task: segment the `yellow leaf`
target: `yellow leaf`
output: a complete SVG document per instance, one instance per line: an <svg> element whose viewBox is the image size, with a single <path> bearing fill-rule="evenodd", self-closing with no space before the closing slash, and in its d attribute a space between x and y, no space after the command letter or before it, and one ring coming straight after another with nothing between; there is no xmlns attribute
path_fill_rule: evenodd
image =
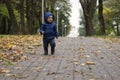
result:
<svg viewBox="0 0 120 80"><path fill-rule="evenodd" d="M86 61L86 64L89 65L95 65L95 63L94 62Z"/></svg>
<svg viewBox="0 0 120 80"><path fill-rule="evenodd" d="M8 48L12 48L12 44L10 43L8 43L7 46Z"/></svg>

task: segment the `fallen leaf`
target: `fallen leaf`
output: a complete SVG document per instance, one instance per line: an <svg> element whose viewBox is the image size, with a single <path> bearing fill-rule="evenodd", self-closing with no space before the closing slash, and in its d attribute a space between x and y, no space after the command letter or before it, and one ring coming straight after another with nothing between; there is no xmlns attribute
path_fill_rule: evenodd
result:
<svg viewBox="0 0 120 80"><path fill-rule="evenodd" d="M88 79L91 80L97 80L95 79Z"/></svg>
<svg viewBox="0 0 120 80"><path fill-rule="evenodd" d="M78 65L80 63L78 62L74 62L75 65Z"/></svg>
<svg viewBox="0 0 120 80"><path fill-rule="evenodd" d="M14 74L6 74L6 76L12 76Z"/></svg>
<svg viewBox="0 0 120 80"><path fill-rule="evenodd" d="M7 46L8 48L12 48L12 44L10 43L8 43Z"/></svg>
<svg viewBox="0 0 120 80"><path fill-rule="evenodd" d="M89 58L91 56L89 55L81 55L83 54L79 55L79 58Z"/></svg>
<svg viewBox="0 0 120 80"><path fill-rule="evenodd" d="M26 56L22 56L21 58L21 62L22 61L30 59Z"/></svg>
<svg viewBox="0 0 120 80"><path fill-rule="evenodd" d="M10 73L10 70L4 69L5 68L0 68L0 73Z"/></svg>
<svg viewBox="0 0 120 80"><path fill-rule="evenodd" d="M35 47L39 45L42 44L38 41L42 38L39 36L34 35L36 36L32 35L34 36L26 35L22 36L24 35L10 36L12 35L8 36L6 34L4 38L3 36L0 40L0 50L1 52L0 53L0 61L2 62L6 62L6 60L9 61L16 62L26 60L25 57L25 55L24 54L29 52L30 50L31 52L31 54L35 54L36 53L34 49L37 48ZM1 58L1 57L5 59L3 61ZM1 54L1 53L5 53L3 54Z"/></svg>
<svg viewBox="0 0 120 80"><path fill-rule="evenodd" d="M86 56L82 55L79 55L79 58L84 58Z"/></svg>
<svg viewBox="0 0 120 80"><path fill-rule="evenodd" d="M73 71L76 73L82 74L81 73L81 71L75 70Z"/></svg>
<svg viewBox="0 0 120 80"><path fill-rule="evenodd" d="M21 67L15 67L14 69L18 70L23 68Z"/></svg>
<svg viewBox="0 0 120 80"><path fill-rule="evenodd" d="M82 53L88 52L83 48L79 48L79 52Z"/></svg>
<svg viewBox="0 0 120 80"><path fill-rule="evenodd" d="M63 77L70 77L71 75L69 72L68 74Z"/></svg>
<svg viewBox="0 0 120 80"><path fill-rule="evenodd" d="M89 58L91 56L89 55L85 55L86 58Z"/></svg>
<svg viewBox="0 0 120 80"><path fill-rule="evenodd" d="M35 47L31 46L28 46L28 49L33 49Z"/></svg>
<svg viewBox="0 0 120 80"><path fill-rule="evenodd" d="M41 71L42 67L38 67L31 69L34 71L39 71L37 72Z"/></svg>
<svg viewBox="0 0 120 80"><path fill-rule="evenodd" d="M120 55L118 55L118 58L120 58Z"/></svg>
<svg viewBox="0 0 120 80"><path fill-rule="evenodd" d="M20 74L16 75L12 75L16 78L21 79L29 77L28 74Z"/></svg>
<svg viewBox="0 0 120 80"><path fill-rule="evenodd" d="M104 57L101 57L101 59L104 59Z"/></svg>
<svg viewBox="0 0 120 80"><path fill-rule="evenodd" d="M95 63L90 61L89 61L84 62L88 65L95 65Z"/></svg>
<svg viewBox="0 0 120 80"><path fill-rule="evenodd" d="M61 73L53 72L49 72L45 75L52 75L59 74Z"/></svg>
<svg viewBox="0 0 120 80"><path fill-rule="evenodd" d="M95 50L93 53L95 54L100 53L102 52L99 50Z"/></svg>
<svg viewBox="0 0 120 80"><path fill-rule="evenodd" d="M67 66L62 67L65 69L66 69L69 67Z"/></svg>
<svg viewBox="0 0 120 80"><path fill-rule="evenodd" d="M86 64L87 63L82 63L79 65L85 66Z"/></svg>
<svg viewBox="0 0 120 80"><path fill-rule="evenodd" d="M36 53L35 49L31 49L29 52L29 54L33 55L37 54Z"/></svg>

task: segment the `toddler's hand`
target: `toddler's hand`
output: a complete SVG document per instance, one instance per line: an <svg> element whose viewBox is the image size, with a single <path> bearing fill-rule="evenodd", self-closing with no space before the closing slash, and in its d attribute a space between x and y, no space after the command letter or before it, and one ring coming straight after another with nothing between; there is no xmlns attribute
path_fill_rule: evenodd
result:
<svg viewBox="0 0 120 80"><path fill-rule="evenodd" d="M56 36L56 39L58 39L58 36Z"/></svg>
<svg viewBox="0 0 120 80"><path fill-rule="evenodd" d="M44 31L42 31L42 34L44 34Z"/></svg>

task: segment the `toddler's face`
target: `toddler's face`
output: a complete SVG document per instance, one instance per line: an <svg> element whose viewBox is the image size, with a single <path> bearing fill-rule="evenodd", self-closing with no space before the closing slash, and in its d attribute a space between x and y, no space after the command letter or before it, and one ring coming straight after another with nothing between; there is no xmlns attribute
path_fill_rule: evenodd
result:
<svg viewBox="0 0 120 80"><path fill-rule="evenodd" d="M47 20L47 22L51 23L52 21L53 23L53 16L49 16Z"/></svg>

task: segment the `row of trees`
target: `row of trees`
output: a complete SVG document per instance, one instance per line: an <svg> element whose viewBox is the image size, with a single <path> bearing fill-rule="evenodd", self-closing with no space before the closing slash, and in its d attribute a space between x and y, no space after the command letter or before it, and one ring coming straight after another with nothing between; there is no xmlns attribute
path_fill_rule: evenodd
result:
<svg viewBox="0 0 120 80"><path fill-rule="evenodd" d="M113 0L115 1L110 0L108 2L107 0L104 4L104 16L107 29L107 31L105 32L110 33L111 32L116 35L120 35L120 0Z"/></svg>
<svg viewBox="0 0 120 80"><path fill-rule="evenodd" d="M0 34L36 34L37 30L38 30L41 23L42 15L42 0L0 0ZM81 24L83 24L85 26L82 30L80 27L80 32L85 33L86 36L91 36L97 34L102 35L109 34L120 35L120 13L120 8L119 10L120 4L120 0L113 0L115 1L109 0L110 1L105 0L79 0L81 5L82 5L83 11L82 19ZM61 4L59 12L59 32L61 36L62 34L63 26L66 25L67 25L67 34L69 33L71 25L70 27L69 19L71 10L70 0L43 0L45 1L44 6L45 11L43 12L49 11L53 12L53 13L55 17L55 21L56 21L57 11L56 12L55 7L57 4ZM97 1L98 1L98 5L97 6ZM64 23L62 22L64 19Z"/></svg>
<svg viewBox="0 0 120 80"><path fill-rule="evenodd" d="M99 35L110 35L108 34L116 35L120 35L120 15L119 17L120 11L119 7L120 0L108 0L110 1L105 0L79 0L83 10L83 15L81 15L82 21L79 23L82 24L86 27L84 27L79 29L80 34L83 35L83 32L86 36ZM97 1L98 1L98 5L97 2Z"/></svg>
<svg viewBox="0 0 120 80"><path fill-rule="evenodd" d="M0 18L0 33L3 34L16 34L20 33L27 34L27 33L31 34L36 32L37 28L38 27L35 27L39 25L36 25L39 20L40 16L40 10L41 12L40 7L38 11L36 10L38 6L37 3L40 3L41 5L40 1L36 0L1 0L0 3L0 8L1 6L0 11L1 9Z"/></svg>
<svg viewBox="0 0 120 80"><path fill-rule="evenodd" d="M42 0L0 0L0 34L36 34L42 21L41 22L42 18ZM45 0L44 5L45 12L49 11L53 12L53 13L55 17L55 22L56 20L56 13L55 6L58 1L61 3L62 3L62 5L59 11L59 23L61 23L63 19L64 20L66 21L63 23L67 25L67 34L70 30L70 25L69 21L70 11L71 11L70 6L71 6L68 0ZM60 32L58 33L61 33L62 29L62 24L60 24L59 26L59 30Z"/></svg>

